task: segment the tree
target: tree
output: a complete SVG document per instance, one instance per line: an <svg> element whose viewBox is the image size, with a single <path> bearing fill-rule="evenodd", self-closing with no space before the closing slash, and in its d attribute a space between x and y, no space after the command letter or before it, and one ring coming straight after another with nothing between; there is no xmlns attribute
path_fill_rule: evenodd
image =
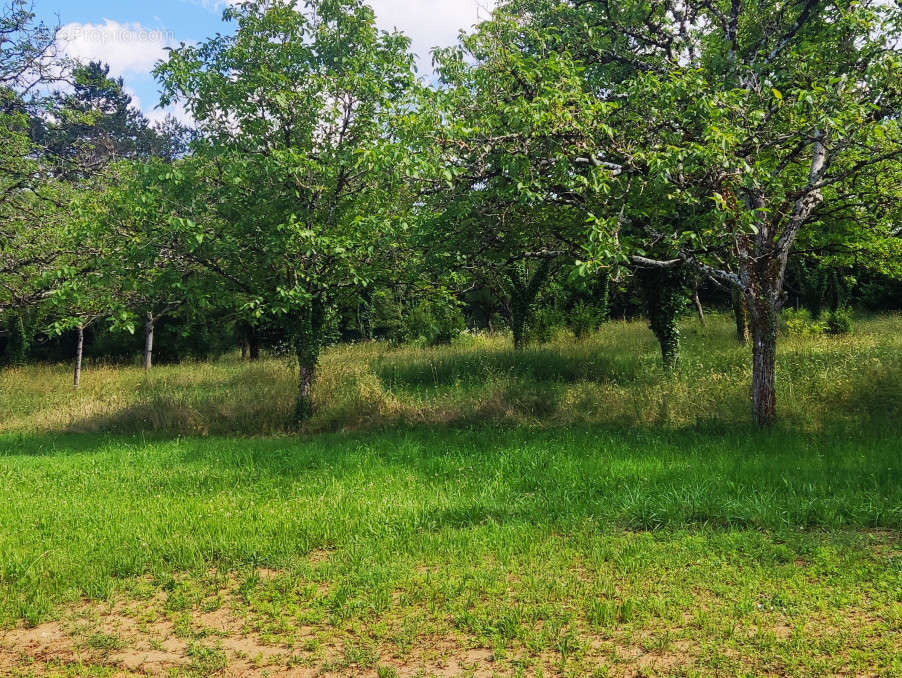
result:
<svg viewBox="0 0 902 678"><path fill-rule="evenodd" d="M70 278L53 298L61 309L59 315L66 320L59 324L58 329L78 328L86 319L108 318L113 328L134 333L138 327L143 329L143 362L146 372L152 369L156 330L159 322L179 312L185 318L206 314L211 316L233 305L234 300L219 290L210 271L193 259L180 247L178 218L189 213L190 205L182 209L177 196L167 195L159 176L178 171L174 164L159 158L151 158L139 164L126 161L111 164L103 173L105 190L87 194L73 206L72 214L81 240L93 243L87 274Z"/></svg>
<svg viewBox="0 0 902 678"><path fill-rule="evenodd" d="M0 315L11 309L18 311L47 296L47 268L65 253L63 209L69 197L68 188L56 179L54 168L43 160L41 149L32 138L33 122L46 112L46 99L38 95L41 89L59 81L66 73L65 63L58 59L55 50L57 29L38 21L24 0L8 0L0 10L0 136L4 140L0 147Z"/></svg>
<svg viewBox="0 0 902 678"><path fill-rule="evenodd" d="M43 192L55 187L53 196L44 198L44 224L29 224L35 214L22 222L22 230L44 234L38 250L43 256L21 270L22 278L38 291L35 298L50 302L49 330L53 335L73 330L76 334L75 387L79 385L86 327L105 317L111 317L114 325L130 327L128 303L135 304L140 296L149 292L146 270L123 268L136 262L132 253L145 244L128 225L143 209L134 202L138 186L127 160L149 162L154 155L177 153L186 130L172 121L155 128L134 107L121 79L110 79L109 67L94 61L87 65L75 64L71 70L72 90L60 91L45 99L43 113L31 118L32 155L46 173ZM130 207L128 218L115 223L106 218L115 211L100 209L105 197L125 198ZM118 190L124 184L130 191ZM57 222L46 217L51 213Z"/></svg>
<svg viewBox="0 0 902 678"><path fill-rule="evenodd" d="M0 11L0 91L17 92L20 96L26 96L45 84L59 81L65 73L65 63L58 58L56 47L57 27L38 21L27 0L5 0Z"/></svg>
<svg viewBox="0 0 902 678"><path fill-rule="evenodd" d="M194 260L219 275L224 285L241 298L246 312L282 323L294 343L299 365L298 420L308 418L312 411L311 388L323 340L326 311L337 295L365 287L389 258L378 253L391 245L406 208L392 201L402 187L398 171L406 152L391 135L391 122L407 102L415 81L407 37L377 30L373 11L359 0L316 0L299 7L287 0L247 2L225 10L224 19L238 24L234 34L175 49L156 71L164 87L164 104L182 100L198 124L200 137L194 146L194 158L163 180L195 210L197 219L179 217L181 248Z"/></svg>
<svg viewBox="0 0 902 678"><path fill-rule="evenodd" d="M108 65L98 62L75 65L71 75L73 82L70 90L56 92L52 98L54 117L38 119L35 138L47 154L65 163L83 176L96 172L111 162L123 159L145 159L152 156L169 155L178 151L169 147L169 139L178 139L182 132L174 121L168 120L159 128L153 128L143 114L132 106L132 97L125 92L123 78L110 78Z"/></svg>
<svg viewBox="0 0 902 678"><path fill-rule="evenodd" d="M752 399L755 421L765 426L776 418L775 365L778 321L788 260L799 238L836 224L820 216L842 205L867 203L874 196L860 193L861 178L895 177L902 152L898 119L902 93L902 54L899 47L901 12L882 0L803 0L776 3L762 0L652 1L571 0L564 3L521 0L507 4L509 10L527 17L546 35L554 35L577 59L597 96L612 105L607 111L608 136L585 138L593 147L586 160L611 169L624 182L670 196L672 202L710 215L687 224L674 218L666 230L627 205L626 213L634 228L626 239L610 216L599 220L599 241L607 248L616 247L640 266L668 269L688 267L736 290L745 298L752 337ZM662 238L676 254L671 260L648 255Z"/></svg>
<svg viewBox="0 0 902 678"><path fill-rule="evenodd" d="M585 211L573 188L573 167L569 145L575 133L571 111L580 104L592 108L594 102L583 91L583 82L567 57L541 46L530 52L509 49L509 43L518 36L519 23L499 14L492 21L481 24L474 33L463 37L458 47L435 52L440 86L423 94L415 121L414 140L421 163L426 217L421 222L423 249L440 263L439 270L462 270L478 284L488 284L507 310L516 349L524 348L536 299L554 272L585 255ZM597 180L603 173L589 169L579 175L588 185L600 190Z"/></svg>

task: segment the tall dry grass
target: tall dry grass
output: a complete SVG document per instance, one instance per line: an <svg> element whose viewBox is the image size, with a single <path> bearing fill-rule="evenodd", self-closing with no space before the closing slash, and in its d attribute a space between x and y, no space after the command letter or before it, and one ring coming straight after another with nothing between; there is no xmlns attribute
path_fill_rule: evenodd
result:
<svg viewBox="0 0 902 678"><path fill-rule="evenodd" d="M583 342L563 333L551 343L515 353L505 335L466 336L449 346L427 348L370 343L330 348L324 353L315 390L317 413L305 432L367 429L395 425L498 425L553 426L573 424L605 424L630 427L740 426L748 423L749 350L736 342L730 318L713 316L705 329L692 320L685 321L683 358L678 372L666 377L660 369L656 342L643 322L611 322ZM140 369L87 364L79 391L72 390L68 365L34 366L0 372L0 433L103 432L172 435L269 435L290 432L295 390L294 368L287 360L273 359L248 364L231 355L215 362L156 367L148 376ZM781 337L778 372L780 414L785 424L808 430L851 424L881 425L902 420L902 315L860 319L853 334L841 337Z"/></svg>

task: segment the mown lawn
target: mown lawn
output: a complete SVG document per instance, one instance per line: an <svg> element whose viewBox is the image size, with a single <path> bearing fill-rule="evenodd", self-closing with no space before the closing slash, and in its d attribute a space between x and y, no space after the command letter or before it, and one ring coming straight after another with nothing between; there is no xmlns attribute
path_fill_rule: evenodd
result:
<svg viewBox="0 0 902 678"><path fill-rule="evenodd" d="M90 365L78 395L66 389L66 366L36 367L0 373L0 675L174 675L341 676L902 675L902 317L862 320L851 337L789 337L780 354L782 424L766 432L748 424L746 352L732 343L727 321L715 318L705 331L687 322L685 359L678 374L666 378L657 371L654 343L638 323L612 323L585 343L565 338L517 357L495 336L435 349L367 345L329 350L318 385L319 417L301 435L284 432L293 381L285 362L165 366L146 379L138 370Z"/></svg>
<svg viewBox="0 0 902 678"><path fill-rule="evenodd" d="M722 674L902 674L902 468L899 439L890 432L806 435L787 432L623 432L600 428L545 431L481 429L466 431L410 431L297 440L185 439L153 442L93 436L32 437L7 435L0 439L0 616L5 627L46 622L69 639L48 653L35 652L34 633L9 632L0 661L26 674L54 670L94 673L125 666L141 672L132 648L184 673L327 670L343 675L379 674L466 675L618 675L638 669L651 675ZM256 660L236 649L235 638L252 638Z"/></svg>

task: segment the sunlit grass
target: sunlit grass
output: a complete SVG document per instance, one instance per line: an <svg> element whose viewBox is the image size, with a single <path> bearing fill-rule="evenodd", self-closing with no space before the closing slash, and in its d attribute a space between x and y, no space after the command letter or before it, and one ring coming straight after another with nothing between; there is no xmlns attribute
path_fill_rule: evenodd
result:
<svg viewBox="0 0 902 678"><path fill-rule="evenodd" d="M897 436L770 433L618 432L593 428L543 431L486 429L326 435L315 439L184 439L154 442L89 435L0 437L0 625L41 622L76 605L76 616L85 597L114 604L139 596L126 615L167 619L178 638L205 638L204 613L222 606L256 637L320 667L338 662L345 675L358 675L381 658L419 662L436 643L453 653L484 646L505 660L493 663L500 675L514 675L518 661L554 674L587 675L597 666L629 666L636 654L677 658L701 672L831 674L851 665L864 672L890 676L901 668L894 650L902 639L902 543L902 466ZM312 626L320 645L303 651Z"/></svg>
<svg viewBox="0 0 902 678"><path fill-rule="evenodd" d="M748 400L750 358L748 349L737 345L729 318L713 316L706 330L690 319L684 322L684 353L678 374L668 378L660 371L657 345L643 322L611 322L582 343L565 335L548 344L515 353L507 336L466 336L451 346L430 348L396 347L378 343L333 347L324 353L315 390L317 416L305 427L308 432L371 429L400 424L465 426L485 423L536 426L603 424L627 427L747 426L751 418ZM0 432L100 431L172 435L268 435L290 431L295 391L294 370L288 359L268 359L251 365L229 355L218 362L156 367L149 377L141 369L88 365L80 392L71 390L67 366L36 366L0 373ZM785 425L794 429L817 430L846 423L892 421L902 416L902 316L890 316L859 321L852 336L781 337L778 372L779 410Z"/></svg>
<svg viewBox="0 0 902 678"><path fill-rule="evenodd" d="M290 364L276 359L245 365L230 356L216 363L157 367L148 378L138 369L90 365L78 394L69 389L66 366L25 368L0 375L0 629L47 623L58 653L40 647L43 625L26 642L0 632L0 671L20 675L115 675L145 656L168 656L172 675L281 675L294 670L343 676L902 675L902 357L902 317L861 320L850 337L784 337L780 357L781 424L763 432L748 422L748 351L735 343L728 320L714 317L707 329L686 321L684 362L672 378L661 375L654 341L642 323L611 323L584 343L565 337L516 355L502 336L467 337L452 346L431 349L368 344L332 348L325 353L316 392L318 414L302 436L287 433L295 382Z"/></svg>

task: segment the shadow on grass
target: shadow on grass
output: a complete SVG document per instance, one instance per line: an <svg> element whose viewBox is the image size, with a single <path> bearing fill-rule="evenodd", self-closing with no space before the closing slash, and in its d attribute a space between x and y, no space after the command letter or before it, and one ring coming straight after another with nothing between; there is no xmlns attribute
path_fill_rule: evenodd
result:
<svg viewBox="0 0 902 678"><path fill-rule="evenodd" d="M521 351L499 350L438 355L403 361L389 356L371 361L372 368L386 388L435 389L462 384L480 384L492 379L507 378L522 382L545 384L587 382L624 384L638 382L649 370L639 354L626 356L604 354L600 348L587 345L574 348L581 355L565 354L550 348L532 348Z"/></svg>
<svg viewBox="0 0 902 678"><path fill-rule="evenodd" d="M135 493L160 491L149 479L164 474L166 491L174 497L241 490L252 494L257 486L289 493L327 479L348 490L366 481L386 495L435 492L447 499L416 517L424 530L456 529L486 524L570 524L591 517L633 530L694 526L725 527L752 526L761 528L835 526L902 527L902 451L899 427L887 423L883 428L853 431L846 428L810 435L780 427L764 432L749 427L726 431L705 427L675 431L627 431L595 426L540 430L486 428L467 430L420 428L395 429L376 433L251 439L118 437L104 435L0 436L0 461L14 467L27 459L90 455L107 460L135 483ZM397 519L407 524L412 517L402 512ZM414 485L398 487L398 479L407 479ZM50 469L56 461L34 461ZM379 529L391 529L390 519Z"/></svg>

